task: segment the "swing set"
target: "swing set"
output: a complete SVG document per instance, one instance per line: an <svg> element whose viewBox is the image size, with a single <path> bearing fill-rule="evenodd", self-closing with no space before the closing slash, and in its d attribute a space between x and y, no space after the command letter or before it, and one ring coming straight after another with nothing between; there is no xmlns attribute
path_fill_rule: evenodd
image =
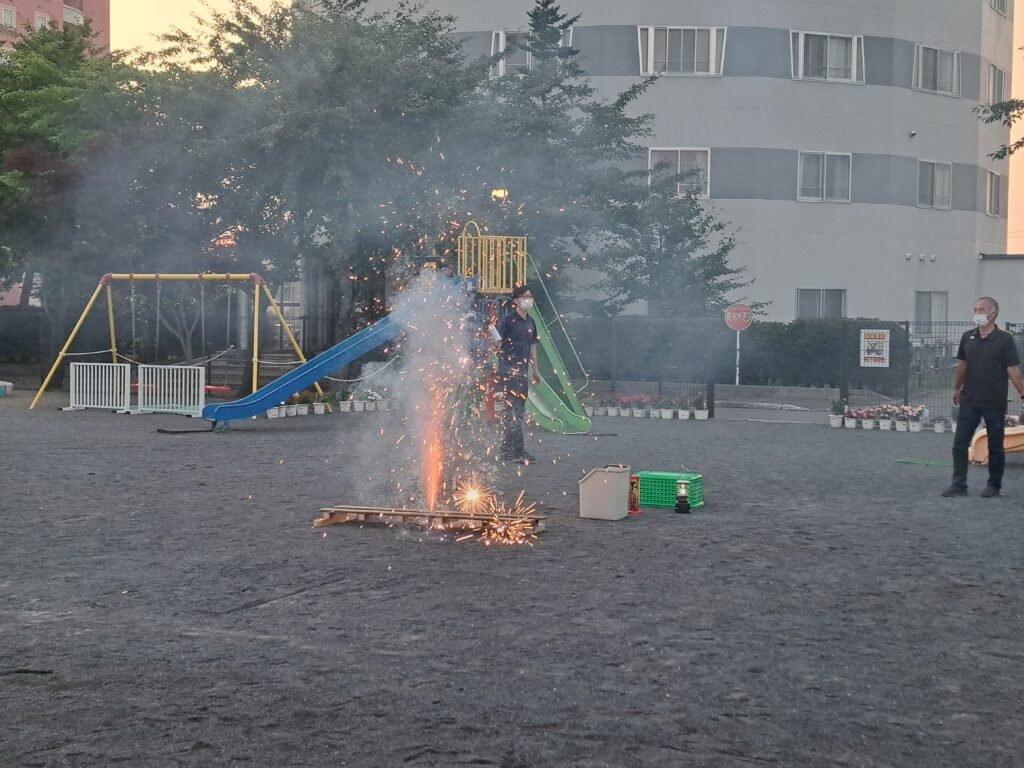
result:
<svg viewBox="0 0 1024 768"><path fill-rule="evenodd" d="M264 294L298 358L305 364L306 357L262 276L257 273L236 274L228 273L155 273L147 274L125 273L107 273L102 277L30 405L30 409L34 409L63 361L70 355L69 349L101 295L105 292L110 340L110 350L100 350L101 354L110 351L113 369L115 373L108 383L119 388L123 385L125 394L121 402L127 401L129 378L118 371L130 369L129 365L118 364L117 340L115 322L112 283L128 281L131 287L132 332L133 344L136 337L136 281L156 281L156 309L155 350L159 354L161 315L161 282L184 282L191 281L200 283L200 318L203 355L206 351L205 282L248 282L253 285L252 340L252 392L258 390L259 368L260 317L260 294ZM144 366L150 369L188 369L188 366ZM323 391L317 382L315 386L317 392L323 396ZM73 364L73 373L75 365L95 366L105 364ZM140 381L139 392L141 397L144 384ZM230 295L227 319L230 324ZM205 384L201 382L200 386L205 392ZM230 325L227 334L230 340Z"/></svg>

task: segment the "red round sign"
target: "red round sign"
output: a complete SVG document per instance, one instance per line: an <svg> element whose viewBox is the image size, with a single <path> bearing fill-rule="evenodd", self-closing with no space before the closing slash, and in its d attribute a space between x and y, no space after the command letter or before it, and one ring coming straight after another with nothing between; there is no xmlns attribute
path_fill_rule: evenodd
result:
<svg viewBox="0 0 1024 768"><path fill-rule="evenodd" d="M736 303L728 307L725 311L725 322L730 329L737 331L743 331L750 327L752 320L752 311L748 306L740 303Z"/></svg>

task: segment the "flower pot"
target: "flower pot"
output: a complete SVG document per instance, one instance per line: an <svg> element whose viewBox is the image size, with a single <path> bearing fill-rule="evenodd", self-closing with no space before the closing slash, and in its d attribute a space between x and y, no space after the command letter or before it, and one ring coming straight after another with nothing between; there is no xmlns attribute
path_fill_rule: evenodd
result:
<svg viewBox="0 0 1024 768"><path fill-rule="evenodd" d="M646 416L646 409L641 407L632 407L631 410L632 416L636 418L641 418Z"/></svg>
<svg viewBox="0 0 1024 768"><path fill-rule="evenodd" d="M656 419L660 418L660 409L652 407L648 409L648 417L651 418Z"/></svg>
<svg viewBox="0 0 1024 768"><path fill-rule="evenodd" d="M286 411L286 416L296 416L298 412L298 405L285 405Z"/></svg>
<svg viewBox="0 0 1024 768"><path fill-rule="evenodd" d="M693 410L695 420L709 420L709 410L705 409L695 409Z"/></svg>
<svg viewBox="0 0 1024 768"><path fill-rule="evenodd" d="M353 412L363 412L366 408L366 401L354 400L352 402Z"/></svg>
<svg viewBox="0 0 1024 768"><path fill-rule="evenodd" d="M616 406L607 406L606 408L608 416L618 416L619 414L620 408Z"/></svg>
<svg viewBox="0 0 1024 768"><path fill-rule="evenodd" d="M296 407L297 415L302 416L306 416L309 412L309 404L298 404Z"/></svg>
<svg viewBox="0 0 1024 768"><path fill-rule="evenodd" d="M339 412L351 412L353 403L347 400L337 402Z"/></svg>
<svg viewBox="0 0 1024 768"><path fill-rule="evenodd" d="M835 428L841 428L843 425L843 415L829 415L829 423L830 427Z"/></svg>
<svg viewBox="0 0 1024 768"><path fill-rule="evenodd" d="M844 427L848 429L855 429L857 426L857 419L852 417L844 417Z"/></svg>
<svg viewBox="0 0 1024 768"><path fill-rule="evenodd" d="M875 419L862 419L861 424L862 428L866 430L871 430L875 429Z"/></svg>
<svg viewBox="0 0 1024 768"><path fill-rule="evenodd" d="M267 410L266 414L267 418L273 419L278 418L278 409L275 407Z"/></svg>
<svg viewBox="0 0 1024 768"><path fill-rule="evenodd" d="M325 412L325 403L321 402L313 403L313 411L315 415L323 415Z"/></svg>
<svg viewBox="0 0 1024 768"><path fill-rule="evenodd" d="M896 431L901 432L907 432L909 428L908 426L908 422L903 420L897 420L895 423Z"/></svg>
<svg viewBox="0 0 1024 768"><path fill-rule="evenodd" d="M594 406L593 411L595 416L603 416L608 415L608 410L607 406Z"/></svg>
<svg viewBox="0 0 1024 768"><path fill-rule="evenodd" d="M937 434L943 434L946 430L946 423L942 421L938 421L933 423L933 431Z"/></svg>
<svg viewBox="0 0 1024 768"><path fill-rule="evenodd" d="M891 431L893 424L893 420L884 418L878 420L878 426L881 431Z"/></svg>
<svg viewBox="0 0 1024 768"><path fill-rule="evenodd" d="M690 420L691 416L691 411L687 408L677 409L677 415L680 420Z"/></svg>
<svg viewBox="0 0 1024 768"><path fill-rule="evenodd" d="M387 411L391 409L391 403L390 399L385 398L377 401L377 410L382 411Z"/></svg>
<svg viewBox="0 0 1024 768"><path fill-rule="evenodd" d="M664 420L671 420L674 415L674 409L670 408L660 408L660 418Z"/></svg>
<svg viewBox="0 0 1024 768"><path fill-rule="evenodd" d="M371 400L367 400L369 401L365 401L365 411L377 411L377 401Z"/></svg>
<svg viewBox="0 0 1024 768"><path fill-rule="evenodd" d="M279 418L284 418L287 414L287 406L282 405L277 407L278 415Z"/></svg>
<svg viewBox="0 0 1024 768"><path fill-rule="evenodd" d="M594 411L595 411L594 407L587 405L584 406L585 415L588 417L594 416Z"/></svg>
<svg viewBox="0 0 1024 768"><path fill-rule="evenodd" d="M923 427L923 423L919 420L909 421L909 431L918 433L922 431Z"/></svg>

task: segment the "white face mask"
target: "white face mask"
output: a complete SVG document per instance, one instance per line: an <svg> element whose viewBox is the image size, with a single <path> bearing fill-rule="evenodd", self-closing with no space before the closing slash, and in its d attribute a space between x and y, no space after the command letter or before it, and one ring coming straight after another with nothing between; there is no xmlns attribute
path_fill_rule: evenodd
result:
<svg viewBox="0 0 1024 768"><path fill-rule="evenodd" d="M531 298L527 298L526 297L518 299L518 305L523 311L529 312L532 308L535 301Z"/></svg>
<svg viewBox="0 0 1024 768"><path fill-rule="evenodd" d="M973 316L973 320L976 326L983 327L988 324L988 319L987 314L976 314Z"/></svg>

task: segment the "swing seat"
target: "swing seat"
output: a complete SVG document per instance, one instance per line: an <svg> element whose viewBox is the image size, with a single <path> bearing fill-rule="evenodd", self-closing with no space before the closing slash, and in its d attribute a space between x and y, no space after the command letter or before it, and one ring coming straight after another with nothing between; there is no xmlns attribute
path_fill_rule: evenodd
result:
<svg viewBox="0 0 1024 768"><path fill-rule="evenodd" d="M235 390L230 387L222 385L205 385L205 392L209 395L231 395ZM139 387L138 382L131 382L131 389L133 392L137 392ZM152 389L154 385L148 385L148 389Z"/></svg>

